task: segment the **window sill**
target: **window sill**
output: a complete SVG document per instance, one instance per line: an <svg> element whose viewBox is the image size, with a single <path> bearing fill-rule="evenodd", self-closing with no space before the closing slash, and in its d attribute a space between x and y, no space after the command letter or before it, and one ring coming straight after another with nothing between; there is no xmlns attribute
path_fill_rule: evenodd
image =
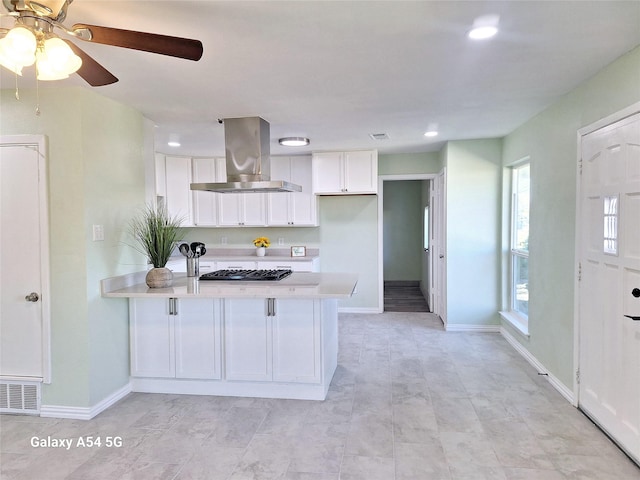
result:
<svg viewBox="0 0 640 480"><path fill-rule="evenodd" d="M529 338L528 319L522 316L517 313L510 311L500 311L499 313L503 320L504 320L513 327L526 337Z"/></svg>

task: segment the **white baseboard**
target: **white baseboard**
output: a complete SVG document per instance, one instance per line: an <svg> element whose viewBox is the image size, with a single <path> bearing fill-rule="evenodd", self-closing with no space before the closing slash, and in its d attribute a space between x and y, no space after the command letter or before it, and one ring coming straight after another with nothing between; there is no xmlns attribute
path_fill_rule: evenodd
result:
<svg viewBox="0 0 640 480"><path fill-rule="evenodd" d="M567 400L573 405L575 405L574 400L574 392L564 384L544 367L531 353L508 332L505 328L501 327L500 332L501 334L512 347L519 353L539 372L545 375L553 387Z"/></svg>
<svg viewBox="0 0 640 480"><path fill-rule="evenodd" d="M132 391L131 384L127 383L124 387L116 391L92 407L78 407L51 405L41 405L40 412L41 417L74 419L81 420L90 420L126 396Z"/></svg>
<svg viewBox="0 0 640 480"><path fill-rule="evenodd" d="M451 332L472 332L495 333L500 333L500 325L488 325L466 324L450 324L448 323L444 326L446 331Z"/></svg>

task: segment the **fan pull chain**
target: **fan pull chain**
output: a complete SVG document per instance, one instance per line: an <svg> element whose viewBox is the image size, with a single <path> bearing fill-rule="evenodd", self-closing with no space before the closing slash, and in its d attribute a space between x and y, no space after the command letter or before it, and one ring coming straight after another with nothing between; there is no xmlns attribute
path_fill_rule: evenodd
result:
<svg viewBox="0 0 640 480"><path fill-rule="evenodd" d="M36 78L36 107L35 112L36 116L40 116L41 111L40 113L39 98L39 81L37 77Z"/></svg>
<svg viewBox="0 0 640 480"><path fill-rule="evenodd" d="M19 90L18 83L18 75L16 71L15 73L15 96L16 100L20 100Z"/></svg>

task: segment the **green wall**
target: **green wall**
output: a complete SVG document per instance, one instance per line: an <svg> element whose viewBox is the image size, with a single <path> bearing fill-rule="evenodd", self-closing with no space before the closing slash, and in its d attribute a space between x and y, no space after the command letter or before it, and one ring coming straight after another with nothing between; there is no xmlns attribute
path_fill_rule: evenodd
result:
<svg viewBox="0 0 640 480"><path fill-rule="evenodd" d="M448 142L446 150L446 213L447 245L446 249L447 281L447 325L499 325L498 311L500 304L500 261L501 195L502 175L501 158L502 140L491 139Z"/></svg>
<svg viewBox="0 0 640 480"><path fill-rule="evenodd" d="M42 134L48 137L48 175L49 193L51 279L52 383L43 387L42 405L58 405L84 407L92 406L128 383L128 326L126 301L101 299L99 289L99 279L139 270L140 257L121 243L123 222L133 207L144 203L144 173L142 155L144 119L137 111L82 88L41 89L39 97L40 115L35 115L36 98L33 91L20 90L20 101L15 99L14 90L1 90L0 134ZM105 242L92 242L92 224L104 225Z"/></svg>
<svg viewBox="0 0 640 480"><path fill-rule="evenodd" d="M508 324L504 325L547 369L568 387L573 385L575 266L576 259L575 240L578 130L640 101L640 46L620 58L504 138L503 161L505 165L530 155L531 167L530 259L529 338L522 336Z"/></svg>
<svg viewBox="0 0 640 480"><path fill-rule="evenodd" d="M384 240L383 263L384 281L405 280L420 281L422 277L422 242L423 238L422 223L423 212L422 201L422 181L418 180L384 181L383 209L384 225L383 230Z"/></svg>

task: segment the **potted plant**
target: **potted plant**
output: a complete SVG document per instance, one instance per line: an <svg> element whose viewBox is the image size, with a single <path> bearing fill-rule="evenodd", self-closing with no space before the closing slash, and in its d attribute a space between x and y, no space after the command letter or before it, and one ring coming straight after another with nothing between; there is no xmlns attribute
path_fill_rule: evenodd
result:
<svg viewBox="0 0 640 480"><path fill-rule="evenodd" d="M257 238L253 240L253 243L256 248L256 255L259 256L265 256L266 252L266 247L267 249L270 245L270 241L268 237L257 237Z"/></svg>
<svg viewBox="0 0 640 480"><path fill-rule="evenodd" d="M176 243L183 239L184 234L180 227L183 220L176 216L170 217L165 207L149 204L142 210L140 214L131 221L131 232L138 245L137 250L147 256L148 262L154 266L146 275L146 283L151 288L162 288L171 286L173 278L172 272L166 266Z"/></svg>

